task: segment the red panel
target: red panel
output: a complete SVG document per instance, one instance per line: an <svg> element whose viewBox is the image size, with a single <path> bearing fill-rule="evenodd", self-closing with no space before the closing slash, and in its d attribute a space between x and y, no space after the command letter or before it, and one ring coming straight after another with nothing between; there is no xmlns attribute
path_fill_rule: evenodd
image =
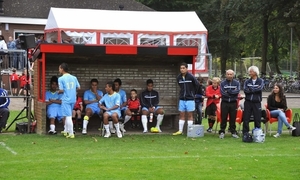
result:
<svg viewBox="0 0 300 180"><path fill-rule="evenodd" d="M74 53L74 48L72 44L41 44L40 47L41 52L44 53Z"/></svg>
<svg viewBox="0 0 300 180"><path fill-rule="evenodd" d="M173 47L169 47L168 50L168 55L190 55L194 56L198 55L198 48L196 47L192 47L188 48L184 47L185 48Z"/></svg>
<svg viewBox="0 0 300 180"><path fill-rule="evenodd" d="M106 49L106 54L131 54L136 55L137 53L137 47L135 46L127 46L123 45L125 46L107 46Z"/></svg>

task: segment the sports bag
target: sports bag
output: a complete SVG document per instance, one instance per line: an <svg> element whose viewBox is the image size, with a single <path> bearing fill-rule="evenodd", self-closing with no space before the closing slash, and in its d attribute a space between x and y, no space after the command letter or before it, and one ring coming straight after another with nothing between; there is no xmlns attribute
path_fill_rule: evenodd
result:
<svg viewBox="0 0 300 180"><path fill-rule="evenodd" d="M244 133L243 136L242 141L248 143L254 142L253 141L253 139L251 134L247 132L248 133Z"/></svg>
<svg viewBox="0 0 300 180"><path fill-rule="evenodd" d="M293 120L293 126L297 128L296 129L292 131L292 136L300 136L300 118L298 113L295 113Z"/></svg>
<svg viewBox="0 0 300 180"><path fill-rule="evenodd" d="M265 135L262 130L261 128L256 128L252 130L253 138L253 142L262 143L265 141Z"/></svg>

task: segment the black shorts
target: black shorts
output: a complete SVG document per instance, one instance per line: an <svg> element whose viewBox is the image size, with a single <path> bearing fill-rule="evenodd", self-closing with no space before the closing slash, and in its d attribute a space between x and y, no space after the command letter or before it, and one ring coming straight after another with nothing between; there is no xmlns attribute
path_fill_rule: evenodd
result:
<svg viewBox="0 0 300 180"><path fill-rule="evenodd" d="M11 84L11 88L17 88L18 86L18 82L16 81L12 81Z"/></svg>
<svg viewBox="0 0 300 180"><path fill-rule="evenodd" d="M30 84L26 84L24 87L24 90L30 90Z"/></svg>
<svg viewBox="0 0 300 180"><path fill-rule="evenodd" d="M206 108L205 112L206 116L216 116L216 113L217 107L215 103L213 103L208 106Z"/></svg>

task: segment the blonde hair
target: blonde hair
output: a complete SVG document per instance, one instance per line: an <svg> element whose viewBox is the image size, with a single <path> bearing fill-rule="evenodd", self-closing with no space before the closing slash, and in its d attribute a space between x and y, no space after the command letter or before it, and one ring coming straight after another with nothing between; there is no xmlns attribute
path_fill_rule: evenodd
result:
<svg viewBox="0 0 300 180"><path fill-rule="evenodd" d="M219 86L220 82L220 78L218 77L213 77L212 80L212 82L216 82Z"/></svg>

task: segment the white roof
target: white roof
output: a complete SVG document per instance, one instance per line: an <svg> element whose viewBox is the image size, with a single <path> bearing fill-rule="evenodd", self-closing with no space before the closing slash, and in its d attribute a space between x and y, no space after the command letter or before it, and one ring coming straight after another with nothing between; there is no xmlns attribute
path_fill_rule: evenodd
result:
<svg viewBox="0 0 300 180"><path fill-rule="evenodd" d="M207 33L207 30L195 12L169 12L147 11L125 11L105 10L83 9L59 8L51 8L49 14L45 29L46 30L53 30L57 29L70 30L80 30L113 31L127 31L150 32L168 32L172 33L193 32L198 32Z"/></svg>
<svg viewBox="0 0 300 180"><path fill-rule="evenodd" d="M22 24L39 25L46 25L47 19L35 18L26 18L12 17L8 17L0 16L0 21L1 23L18 24Z"/></svg>

